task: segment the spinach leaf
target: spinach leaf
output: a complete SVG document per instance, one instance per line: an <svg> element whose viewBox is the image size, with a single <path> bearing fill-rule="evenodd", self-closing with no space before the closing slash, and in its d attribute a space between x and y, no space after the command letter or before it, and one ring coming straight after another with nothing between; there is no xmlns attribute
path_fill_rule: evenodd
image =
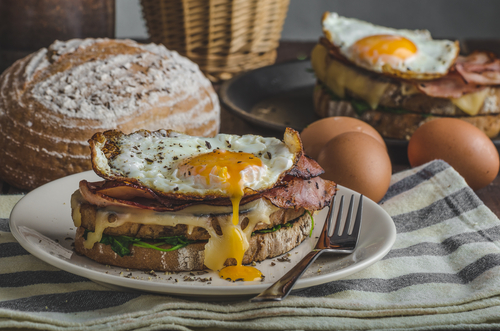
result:
<svg viewBox="0 0 500 331"><path fill-rule="evenodd" d="M292 227L294 222L295 221L293 221L283 224L279 224L270 229L265 229L259 230L252 232L252 236L256 235L254 234L265 233L269 233L274 232L282 228L283 227L287 227L285 228Z"/></svg>
<svg viewBox="0 0 500 331"><path fill-rule="evenodd" d="M309 235L309 237L311 237L313 232L314 226L314 219L312 213L308 210L306 210L309 215L311 219L311 227Z"/></svg>
<svg viewBox="0 0 500 331"><path fill-rule="evenodd" d="M363 100L355 99L349 99L350 102L357 114L357 115L361 115L365 112L371 109L370 105L364 101Z"/></svg>
<svg viewBox="0 0 500 331"><path fill-rule="evenodd" d="M110 243L112 250L122 257L131 253L129 247L132 241L131 241L127 238L122 236L118 237L107 236L106 235L107 239L106 241L110 242ZM102 244L102 239L101 242Z"/></svg>
<svg viewBox="0 0 500 331"><path fill-rule="evenodd" d="M124 236L112 236L103 234L100 243L103 244L110 245L113 251L122 257L131 254L130 245L138 247L149 248L166 252L173 251L184 247L192 243L201 242L203 241L188 240L185 236L181 236L161 237L157 239L146 242L139 238ZM165 244L171 244L173 247L167 249L158 247ZM90 230L85 230L83 237L87 240L87 235Z"/></svg>

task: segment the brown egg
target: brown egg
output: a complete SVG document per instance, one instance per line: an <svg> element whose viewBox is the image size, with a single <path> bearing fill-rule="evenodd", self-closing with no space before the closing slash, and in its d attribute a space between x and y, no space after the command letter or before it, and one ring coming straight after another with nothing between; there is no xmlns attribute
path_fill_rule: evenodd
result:
<svg viewBox="0 0 500 331"><path fill-rule="evenodd" d="M361 132L347 132L337 136L326 143L318 155L318 163L324 168L325 172L321 177L332 180L341 185L361 193L376 202L380 201L386 193L390 183L392 168L390 159L386 150L385 146L371 136Z"/></svg>
<svg viewBox="0 0 500 331"><path fill-rule="evenodd" d="M462 175L468 184L473 190L477 190L487 185L494 180L498 173L499 169L499 155L497 149L489 138L481 131L471 124L458 119L448 118L442 118L425 123L416 130L409 141L408 150L408 158L412 167L421 165L435 159L442 159L452 166L456 171Z"/></svg>
<svg viewBox="0 0 500 331"><path fill-rule="evenodd" d="M305 153L316 160L322 147L330 140L336 136L346 132L352 132L352 131L365 133L371 136L378 141L385 147L385 142L379 133L370 125L360 120L354 118L342 116L335 117L329 117L314 122L305 128L301 133L301 137L303 144Z"/></svg>

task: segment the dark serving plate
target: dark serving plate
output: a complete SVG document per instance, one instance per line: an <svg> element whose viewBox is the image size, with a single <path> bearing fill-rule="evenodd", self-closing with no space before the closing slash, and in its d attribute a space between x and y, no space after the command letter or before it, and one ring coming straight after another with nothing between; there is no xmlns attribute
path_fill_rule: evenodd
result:
<svg viewBox="0 0 500 331"><path fill-rule="evenodd" d="M314 112L312 101L312 94L316 78L311 71L311 65L308 60L287 62L261 68L236 76L222 85L219 92L220 99L223 105L228 110L248 121L257 125L283 132L287 126L300 131L315 120L319 119Z"/></svg>
<svg viewBox="0 0 500 331"><path fill-rule="evenodd" d="M309 60L297 60L264 67L241 74L223 83L219 91L219 96L222 104L227 110L244 119L256 125L282 132L288 127L301 131L309 124L319 119L314 110L312 97L316 79L312 72ZM404 140L384 138L392 161L396 163L408 163L407 154L408 141ZM500 149L500 138L491 139L499 151Z"/></svg>

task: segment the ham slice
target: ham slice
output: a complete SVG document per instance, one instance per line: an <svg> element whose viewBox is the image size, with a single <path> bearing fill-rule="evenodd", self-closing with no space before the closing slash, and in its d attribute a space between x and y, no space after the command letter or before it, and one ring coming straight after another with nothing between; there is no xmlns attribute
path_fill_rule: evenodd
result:
<svg viewBox="0 0 500 331"><path fill-rule="evenodd" d="M494 54L485 52L475 52L466 57L459 57L455 65L456 69L464 79L464 80L470 84L489 85L500 85L500 59L497 59Z"/></svg>
<svg viewBox="0 0 500 331"><path fill-rule="evenodd" d="M419 90L427 95L432 97L443 98L459 98L465 94L480 91L486 87L476 84L472 84L465 81L463 77L456 71L453 71L444 76L438 79L427 81L415 81L413 82Z"/></svg>
<svg viewBox="0 0 500 331"><path fill-rule="evenodd" d="M445 76L435 80L427 81L414 82L420 91L432 97L449 98L458 98L466 94L476 92L493 85L500 85L500 59L497 59L494 54L485 52L475 52L468 56L459 56L452 70Z"/></svg>
<svg viewBox="0 0 500 331"><path fill-rule="evenodd" d="M140 193L145 189L136 185L121 181L107 182L103 185L103 181L97 182L89 182L82 180L79 186L80 191L85 200L90 203L99 207L114 206L119 206L154 210L160 212L177 211L196 204L202 204L220 206L232 206L231 202L228 197L223 198L209 199L203 200L169 199L159 196L152 192L152 198L144 198ZM261 193L247 196L242 199L241 204L246 204L261 197ZM115 194L120 190L124 190L128 191L128 195L125 199L122 194L120 197L112 196L107 194ZM138 194L133 195L132 190L136 190ZM109 190L109 186L113 186L115 190Z"/></svg>
<svg viewBox="0 0 500 331"><path fill-rule="evenodd" d="M193 203L190 203L165 205L165 201L161 202L157 199L145 198L140 196L144 189L136 186L131 186L123 187L127 184L115 186L115 190L124 190L129 192L127 198L128 199L118 198L108 195L102 192L110 193L111 191L103 187L104 182L96 182L90 183L83 179L79 184L79 190L85 200L90 203L99 207L116 206L128 207L153 210L160 212L182 210ZM133 197L131 193L134 189L137 194Z"/></svg>

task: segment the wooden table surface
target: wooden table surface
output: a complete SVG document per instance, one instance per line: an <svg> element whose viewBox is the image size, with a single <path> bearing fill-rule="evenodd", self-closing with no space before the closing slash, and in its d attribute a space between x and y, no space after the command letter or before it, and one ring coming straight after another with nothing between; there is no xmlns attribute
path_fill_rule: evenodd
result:
<svg viewBox="0 0 500 331"><path fill-rule="evenodd" d="M270 130L256 126L245 121L222 108L221 121L221 132L225 133L240 134L244 134L248 133L266 136L275 135L277 132L270 132ZM277 62L282 62L307 57L316 42L282 42L278 50ZM500 176L497 176L495 180L485 188L476 191L476 193L483 202L487 206L500 218ZM461 42L462 48L469 52L475 49L488 50L496 53L500 56L500 40L466 40ZM0 194L8 194L27 193L0 181ZM409 164L393 162L393 173L398 172L410 168ZM215 88L218 89L220 85L216 83Z"/></svg>

